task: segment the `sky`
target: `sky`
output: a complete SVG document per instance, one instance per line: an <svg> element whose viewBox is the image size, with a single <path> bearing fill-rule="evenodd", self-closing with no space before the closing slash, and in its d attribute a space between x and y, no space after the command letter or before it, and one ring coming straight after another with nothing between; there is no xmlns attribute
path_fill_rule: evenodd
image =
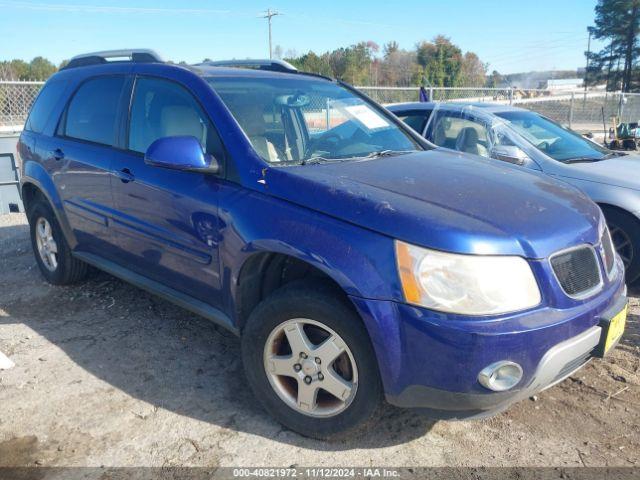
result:
<svg viewBox="0 0 640 480"><path fill-rule="evenodd" d="M280 0L217 1L211 0L182 1L176 0L49 0L27 1L0 0L0 60L19 58L27 60L40 55L48 58L56 64L77 54L100 50L127 48L152 48L170 60L196 63L205 59L268 58L268 37L267 20L258 17L269 7L283 14L273 18L273 45L302 54L310 50L319 53L363 41L372 40L381 46L393 39L402 47L410 50L418 41L431 39L438 34L446 35L463 50L476 52L482 61L489 63L489 70L510 73L538 70L573 69L584 66L588 26L593 24L595 0L538 0L534 1L478 0L405 0L401 1L349 0L294 1Z"/></svg>

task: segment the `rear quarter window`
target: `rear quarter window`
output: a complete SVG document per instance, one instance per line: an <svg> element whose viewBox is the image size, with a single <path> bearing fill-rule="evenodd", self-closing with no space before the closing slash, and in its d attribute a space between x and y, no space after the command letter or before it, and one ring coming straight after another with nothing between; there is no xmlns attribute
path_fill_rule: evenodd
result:
<svg viewBox="0 0 640 480"><path fill-rule="evenodd" d="M26 123L25 124L25 129L36 133L41 133L44 129L48 120L52 113L53 109L64 93L67 85L65 81L60 80L58 81L50 81L45 84L32 107Z"/></svg>

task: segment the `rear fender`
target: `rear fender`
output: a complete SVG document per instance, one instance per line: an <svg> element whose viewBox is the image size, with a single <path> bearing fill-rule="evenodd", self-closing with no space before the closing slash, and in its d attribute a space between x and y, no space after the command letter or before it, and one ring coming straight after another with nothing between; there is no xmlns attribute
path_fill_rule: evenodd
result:
<svg viewBox="0 0 640 480"><path fill-rule="evenodd" d="M21 179L21 190L24 199L24 191L25 185L30 184L36 187L42 195L46 198L54 213L67 242L71 249L75 248L77 242L64 211L62 200L51 178L40 163L33 161L26 161L23 167L23 175Z"/></svg>

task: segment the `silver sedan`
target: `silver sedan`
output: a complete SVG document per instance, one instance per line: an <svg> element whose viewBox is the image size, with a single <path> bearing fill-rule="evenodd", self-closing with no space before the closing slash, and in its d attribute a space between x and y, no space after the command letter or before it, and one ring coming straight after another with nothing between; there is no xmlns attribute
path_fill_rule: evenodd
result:
<svg viewBox="0 0 640 480"><path fill-rule="evenodd" d="M540 171L565 181L581 189L599 205L605 214L614 244L625 265L628 284L640 278L640 156L611 151L547 118L534 112L514 107L487 103L423 103L391 104L387 108L437 146L491 158Z"/></svg>

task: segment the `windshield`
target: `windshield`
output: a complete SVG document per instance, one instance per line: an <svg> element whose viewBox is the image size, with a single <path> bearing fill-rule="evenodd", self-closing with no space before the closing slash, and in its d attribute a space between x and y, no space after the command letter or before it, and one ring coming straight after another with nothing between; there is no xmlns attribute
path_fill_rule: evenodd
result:
<svg viewBox="0 0 640 480"><path fill-rule="evenodd" d="M610 151L584 138L580 135L548 119L532 112L511 111L513 112L502 112L495 114L508 121L511 127L526 140L538 149L553 159L564 162L569 162L573 160L601 160L611 155Z"/></svg>
<svg viewBox="0 0 640 480"><path fill-rule="evenodd" d="M210 77L206 79L222 99L242 128L258 154L266 161L273 164L300 164L378 156L424 149L387 115L339 84L324 80L301 76L301 78L241 77Z"/></svg>

